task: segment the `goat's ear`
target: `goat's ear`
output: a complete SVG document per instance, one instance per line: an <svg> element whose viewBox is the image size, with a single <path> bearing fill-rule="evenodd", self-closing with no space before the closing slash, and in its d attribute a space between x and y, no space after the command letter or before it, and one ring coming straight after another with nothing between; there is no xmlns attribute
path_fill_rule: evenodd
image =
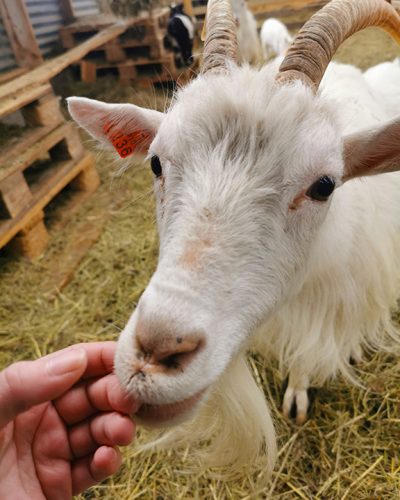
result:
<svg viewBox="0 0 400 500"><path fill-rule="evenodd" d="M157 111L149 110L130 104L109 104L85 98L73 97L68 99L68 105L69 111L73 119L104 145L113 147L123 159L134 153L146 153L162 121L163 114Z"/></svg>
<svg viewBox="0 0 400 500"><path fill-rule="evenodd" d="M400 170L400 118L397 119L384 125L350 135L344 138L344 181L357 177L391 172Z"/></svg>

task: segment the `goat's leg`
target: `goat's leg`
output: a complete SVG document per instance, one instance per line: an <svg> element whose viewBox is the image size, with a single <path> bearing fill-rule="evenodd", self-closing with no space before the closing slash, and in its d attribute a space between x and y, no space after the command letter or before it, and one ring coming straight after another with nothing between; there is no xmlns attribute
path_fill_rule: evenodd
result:
<svg viewBox="0 0 400 500"><path fill-rule="evenodd" d="M299 375L299 372L292 371L289 375L288 384L285 391L283 399L282 410L285 417L289 419L293 418L299 426L307 420L309 408L311 403L309 393L309 379L307 375Z"/></svg>
<svg viewBox="0 0 400 500"><path fill-rule="evenodd" d="M354 348L353 348L351 352L349 361L351 365L357 366L357 365L361 364L363 358L362 353L362 349L360 345L359 345Z"/></svg>

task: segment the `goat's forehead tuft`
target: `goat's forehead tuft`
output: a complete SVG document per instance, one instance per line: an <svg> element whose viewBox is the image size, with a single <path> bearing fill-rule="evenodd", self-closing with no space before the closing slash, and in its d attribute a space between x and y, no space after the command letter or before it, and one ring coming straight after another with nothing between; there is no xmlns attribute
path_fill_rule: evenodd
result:
<svg viewBox="0 0 400 500"><path fill-rule="evenodd" d="M305 136L321 135L321 129L326 130L325 135L324 147L329 146L329 140L335 142L336 128L335 114L330 104L299 82L283 87L276 84L274 78L275 72L267 67L257 70L247 67L232 67L229 74L213 74L201 76L190 85L178 92L176 99L165 117L153 146L158 154L174 159L185 161L208 156L215 148L221 149L221 156L229 160L251 159L254 163L266 153L273 152L278 155L284 149L294 150L297 143L303 149ZM287 156L284 150L283 158Z"/></svg>

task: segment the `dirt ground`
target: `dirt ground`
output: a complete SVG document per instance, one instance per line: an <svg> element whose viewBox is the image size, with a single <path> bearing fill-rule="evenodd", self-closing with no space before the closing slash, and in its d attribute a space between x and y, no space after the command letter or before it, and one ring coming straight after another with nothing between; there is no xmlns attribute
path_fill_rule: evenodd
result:
<svg viewBox="0 0 400 500"><path fill-rule="evenodd" d="M364 388L351 386L340 378L318 391L311 419L302 428L285 421L279 411L282 382L275 367L266 366L260 358L252 358L252 367L270 402L277 430L280 449L278 464L270 482L263 484L260 480L263 475L259 464L254 464L253 471L231 481L220 480L208 472L183 474L189 455L170 452L138 454L133 447L124 451L124 465L117 475L85 493L80 498L114 500L148 499L161 500L192 499L388 499L400 498L400 358L389 354L368 354L366 361L357 369ZM49 248L42 257L31 263L0 252L0 368L20 359L34 358L76 342L116 339L144 289L156 265L157 245L151 173L148 164L136 164L121 175L116 175L118 167L113 157L97 151L91 140L85 137L85 144L95 152L102 183L98 191L62 230L54 233ZM342 62L357 64L362 69L400 55L400 51L387 35L372 29L356 35L339 50L336 58ZM75 85L62 87L65 94L73 93L112 101L128 101L162 110L167 96L159 91L136 91L132 89L121 89L112 82L104 81L95 86ZM101 236L82 262L71 283L59 294L54 294L54 272L66 259L74 239L84 230L87 221L102 228Z"/></svg>

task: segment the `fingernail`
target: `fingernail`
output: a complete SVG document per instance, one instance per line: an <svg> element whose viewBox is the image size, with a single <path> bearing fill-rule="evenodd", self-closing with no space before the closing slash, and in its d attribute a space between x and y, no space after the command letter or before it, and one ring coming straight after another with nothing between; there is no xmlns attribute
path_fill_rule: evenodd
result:
<svg viewBox="0 0 400 500"><path fill-rule="evenodd" d="M52 358L47 361L46 368L47 372L51 375L63 375L77 370L82 367L86 359L86 354L85 350L81 348L71 349L70 351L57 353Z"/></svg>

